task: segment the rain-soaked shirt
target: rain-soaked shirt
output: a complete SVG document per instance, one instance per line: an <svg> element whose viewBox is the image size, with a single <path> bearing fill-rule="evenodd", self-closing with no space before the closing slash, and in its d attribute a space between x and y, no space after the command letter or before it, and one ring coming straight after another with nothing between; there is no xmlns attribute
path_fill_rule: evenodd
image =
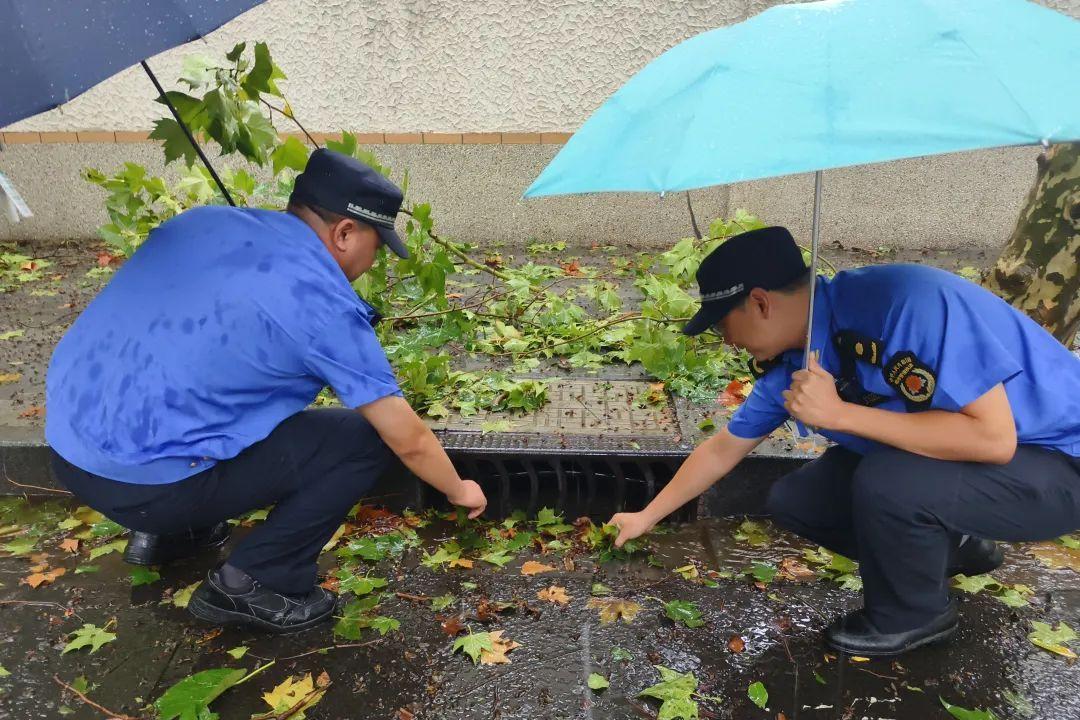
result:
<svg viewBox="0 0 1080 720"><path fill-rule="evenodd" d="M930 408L957 412L997 385L1003 382L1016 425L1018 442L1055 449L1073 456L1080 456L1080 360L1034 321L987 290L949 272L924 266L896 264L841 271L831 280L819 276L815 296L812 348L821 352L821 365L835 377L842 399L898 412L916 412ZM802 350L786 352L767 366L743 405L734 414L727 428L736 436L749 439L766 436L789 418L781 393L790 386L792 373L802 367ZM881 445L857 436L821 430L827 438L862 455Z"/></svg>
<svg viewBox="0 0 1080 720"><path fill-rule="evenodd" d="M176 482L234 456L265 437L282 421L307 407L325 385L330 385L344 404L352 409L401 391L372 327L375 311L360 298L316 234L300 219L284 212L204 206L187 211L157 228L71 326L54 350L47 376L46 440L58 453L75 466L103 477L142 485Z"/></svg>

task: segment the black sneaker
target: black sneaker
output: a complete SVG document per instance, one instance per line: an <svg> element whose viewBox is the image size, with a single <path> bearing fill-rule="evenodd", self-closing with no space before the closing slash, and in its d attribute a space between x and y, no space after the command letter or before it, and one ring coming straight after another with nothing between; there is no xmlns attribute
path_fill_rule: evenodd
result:
<svg viewBox="0 0 1080 720"><path fill-rule="evenodd" d="M954 551L947 573L947 578L959 574L970 576L979 575L991 572L1002 565L1004 558L1003 550L996 542L975 537L971 537Z"/></svg>
<svg viewBox="0 0 1080 720"><path fill-rule="evenodd" d="M336 605L336 595L318 585L303 596L285 595L264 587L257 581L249 578L249 586L243 589L232 589L225 586L217 569L209 572L207 578L193 593L188 604L189 611L200 619L217 624L242 624L254 626L273 633L288 633L301 631L325 621L333 615Z"/></svg>
<svg viewBox="0 0 1080 720"><path fill-rule="evenodd" d="M950 599L949 605L944 612L923 626L908 631L895 633L882 633L875 627L861 609L835 620L825 631L826 642L834 649L856 656L875 657L895 656L919 647L945 640L956 631L958 624L958 613L955 599Z"/></svg>
<svg viewBox="0 0 1080 720"><path fill-rule="evenodd" d="M228 522L222 522L209 528L165 535L134 531L130 536L123 555L124 561L130 564L145 566L166 564L175 560L191 556L203 551L221 546L228 540L231 530Z"/></svg>

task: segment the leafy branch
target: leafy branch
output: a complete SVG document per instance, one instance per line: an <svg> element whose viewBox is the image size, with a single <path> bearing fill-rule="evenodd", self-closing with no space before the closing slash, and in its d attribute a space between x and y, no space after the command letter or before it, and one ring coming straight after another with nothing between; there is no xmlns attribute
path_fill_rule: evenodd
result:
<svg viewBox="0 0 1080 720"><path fill-rule="evenodd" d="M410 256L407 260L381 252L374 266L354 283L354 288L388 320L375 328L410 403L433 418L493 411L530 412L547 402L545 383L513 377L537 371L544 360L589 370L611 364L637 364L674 394L709 401L734 377L744 374L745 357L729 348L709 346L706 339L683 336L678 326L698 308L690 291L700 259L732 234L763 226L759 219L740 209L733 218L713 220L703 238L685 237L659 256L609 257L609 268L564 255L565 242L532 243L523 258L478 257L474 248L437 233L431 206L411 199L406 172L399 182L406 194L404 235ZM311 148L294 135L281 139L272 122L275 113L294 122L312 147L318 144L292 110L278 84L286 78L264 43L239 43L222 60L196 56L186 59L179 81L185 90L166 93L196 137L216 144L223 155L238 155L250 165L221 172L222 180L239 205L283 208L297 173L305 167ZM161 141L166 162L184 161L176 183L149 174L143 166L129 162L111 175L87 169L86 178L104 189L109 221L98 230L113 255L130 256L156 226L188 208L220 201L206 169L193 163L193 150L173 118L162 118L152 136ZM394 172L345 131L324 146L356 158L388 177ZM511 366L502 370L464 371L453 368L453 359L471 356L510 360ZM622 308L627 288L638 295L633 313ZM491 282L479 284L469 279L480 274ZM317 402L332 403L334 399L324 392Z"/></svg>

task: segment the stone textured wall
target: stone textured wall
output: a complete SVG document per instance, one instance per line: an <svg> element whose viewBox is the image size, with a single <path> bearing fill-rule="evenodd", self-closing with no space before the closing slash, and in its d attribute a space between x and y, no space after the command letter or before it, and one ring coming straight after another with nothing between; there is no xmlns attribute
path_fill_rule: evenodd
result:
<svg viewBox="0 0 1080 720"><path fill-rule="evenodd" d="M184 56L200 49L219 55L241 40L266 40L289 78L283 86L298 116L314 131L443 132L517 132L572 131L628 77L665 49L704 30L740 21L777 3L773 0L269 0L201 41L161 54L150 63L170 88ZM525 241L534 236L583 242L619 240L662 248L690 231L683 196L606 195L522 201L519 196L558 148L553 145L462 146L387 145L375 149L398 169L410 168L414 198L432 202L446 232L474 241ZM1005 241L1034 173L1034 149L1012 148L827 172L823 240L864 247L996 247ZM131 159L160 172L160 151L148 144L9 145L0 155L0 169L14 180L38 216L13 227L0 217L0 239L90 238L104 217L100 190L79 180L78 171L89 164L108 171ZM62 107L4 128L9 131L146 130L163 112L142 69L132 67ZM745 207L774 222L789 224L800 237L808 234L813 181L805 175L695 192L700 220ZM1080 18L1080 0L1043 0L1043 4Z"/></svg>
<svg viewBox="0 0 1080 720"><path fill-rule="evenodd" d="M208 53L223 53L240 40L265 40L289 78L285 89L298 116L313 130L439 131L572 130L630 75L666 49L699 32L736 22L777 3L755 0L269 0L198 42L161 54L149 63L164 83L177 76L182 58L203 46ZM12 125L9 130L147 129L162 113L141 67L126 70L55 111Z"/></svg>

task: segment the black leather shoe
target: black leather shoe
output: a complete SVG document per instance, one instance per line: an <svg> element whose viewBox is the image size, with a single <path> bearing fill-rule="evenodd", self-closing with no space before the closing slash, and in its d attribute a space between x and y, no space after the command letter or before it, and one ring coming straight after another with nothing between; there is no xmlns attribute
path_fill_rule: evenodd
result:
<svg viewBox="0 0 1080 720"><path fill-rule="evenodd" d="M1000 546L994 541L979 538L971 537L955 551L950 565L947 572L948 577L960 574L971 576L989 573L1001 566L1004 559L1004 553Z"/></svg>
<svg viewBox="0 0 1080 720"><path fill-rule="evenodd" d="M849 614L833 622L825 631L826 642L835 649L852 655L870 657L895 656L916 648L947 639L957 630L958 614L955 600L950 600L948 607L943 613L922 627L899 633L880 633L861 610Z"/></svg>
<svg viewBox="0 0 1080 720"><path fill-rule="evenodd" d="M135 531L130 536L123 557L124 561L131 564L145 566L162 565L178 559L194 555L202 551L221 546L228 540L231 530L228 522L223 522L209 528L174 534L164 535Z"/></svg>
<svg viewBox="0 0 1080 720"><path fill-rule="evenodd" d="M254 626L272 633L288 633L301 631L327 620L333 615L336 604L336 594L316 585L308 594L300 596L283 595L262 586L258 581L249 579L249 586L244 589L232 589L225 586L217 570L213 570L193 593L188 605L189 611L200 619L217 624L242 624Z"/></svg>

